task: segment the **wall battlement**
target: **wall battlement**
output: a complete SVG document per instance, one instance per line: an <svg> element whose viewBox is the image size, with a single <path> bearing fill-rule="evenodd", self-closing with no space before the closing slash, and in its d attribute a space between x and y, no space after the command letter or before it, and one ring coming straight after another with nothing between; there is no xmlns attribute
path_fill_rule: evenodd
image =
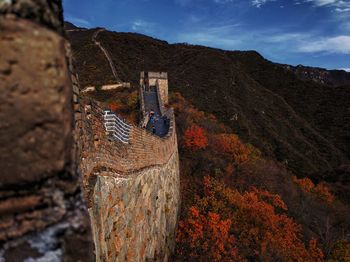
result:
<svg viewBox="0 0 350 262"><path fill-rule="evenodd" d="M167 72L146 72L144 71L140 73L140 86L156 86L158 89L158 94L160 95L162 103L167 104L168 102L168 76Z"/></svg>

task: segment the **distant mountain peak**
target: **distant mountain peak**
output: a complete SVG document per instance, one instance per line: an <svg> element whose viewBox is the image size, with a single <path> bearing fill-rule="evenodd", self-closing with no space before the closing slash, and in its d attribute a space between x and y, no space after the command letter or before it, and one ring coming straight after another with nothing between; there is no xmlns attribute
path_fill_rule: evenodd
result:
<svg viewBox="0 0 350 262"><path fill-rule="evenodd" d="M80 29L84 29L86 28L79 27L68 21L64 21L64 29L67 30L73 30Z"/></svg>

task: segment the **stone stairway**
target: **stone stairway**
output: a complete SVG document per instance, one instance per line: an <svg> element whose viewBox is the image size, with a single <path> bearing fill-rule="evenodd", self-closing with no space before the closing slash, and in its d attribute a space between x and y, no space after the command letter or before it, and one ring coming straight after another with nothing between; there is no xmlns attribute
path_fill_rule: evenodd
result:
<svg viewBox="0 0 350 262"><path fill-rule="evenodd" d="M166 135L168 131L168 126L169 124L167 118L161 115L160 106L158 99L158 97L156 91L150 90L152 91L143 91L145 107L145 112L149 112L153 111L155 116L153 124L151 120L147 123L146 129L151 132L153 132L153 125L155 128L155 135L162 137Z"/></svg>

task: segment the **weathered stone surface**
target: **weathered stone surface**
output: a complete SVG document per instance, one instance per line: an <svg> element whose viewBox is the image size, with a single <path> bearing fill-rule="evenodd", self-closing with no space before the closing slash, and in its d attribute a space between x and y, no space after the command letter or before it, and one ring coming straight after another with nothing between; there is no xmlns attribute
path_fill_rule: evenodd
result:
<svg viewBox="0 0 350 262"><path fill-rule="evenodd" d="M0 101L0 168L1 172L0 185L0 261L94 261L93 246L89 217L79 187L79 178L77 170L80 149L76 134L73 130L72 84L71 79L72 67L67 66L70 62L67 42L56 32L61 30L62 15L60 1L33 1L29 0L19 1L0 1L0 72L0 84L1 88Z"/></svg>
<svg viewBox="0 0 350 262"><path fill-rule="evenodd" d="M115 173L107 172L102 172L96 176L96 180L93 197L93 205L89 211L92 218L92 224L94 228L94 235L96 246L97 261L167 261L173 250L175 245L175 233L180 205L178 155L176 150L168 162L164 166L150 167L126 177L117 177Z"/></svg>
<svg viewBox="0 0 350 262"><path fill-rule="evenodd" d="M0 17L0 48L1 52L0 67L0 81L2 89L0 96L0 159L1 181L0 187L38 181L54 175L62 171L69 160L72 140L71 136L72 126L71 99L72 93L64 47L65 43L64 39L55 33L29 21L17 18L8 18Z"/></svg>
<svg viewBox="0 0 350 262"><path fill-rule="evenodd" d="M31 259L39 259L36 261L67 261L71 262L82 261L86 262L94 261L95 257L93 253L93 243L91 240L91 233L89 220L84 209L80 209L79 204L74 207L74 211L68 211L60 222L47 227L43 230L39 230L26 235L4 243L0 249L0 261L14 261L18 262L23 261L33 261ZM76 197L75 201L80 201ZM35 219L36 221L40 221L40 219Z"/></svg>
<svg viewBox="0 0 350 262"><path fill-rule="evenodd" d="M0 15L12 14L18 17L25 18L28 20L31 20L48 27L60 33L64 32L63 31L63 13L61 0L0 0Z"/></svg>

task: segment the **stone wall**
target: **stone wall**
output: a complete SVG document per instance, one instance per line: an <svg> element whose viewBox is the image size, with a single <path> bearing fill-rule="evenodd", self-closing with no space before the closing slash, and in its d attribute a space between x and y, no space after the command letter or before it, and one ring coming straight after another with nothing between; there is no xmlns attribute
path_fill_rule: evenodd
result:
<svg viewBox="0 0 350 262"><path fill-rule="evenodd" d="M30 258L45 261L79 261L93 261L94 257L89 218L80 189L78 166L78 145L75 145L74 120L72 100L77 100L78 93L72 95L71 67L68 43L62 35L62 9L60 1L14 1L0 1L0 84L1 88L0 99L0 167L1 171L0 192L0 261L23 261Z"/></svg>
<svg viewBox="0 0 350 262"><path fill-rule="evenodd" d="M167 113L171 120L169 131L166 137L161 138L150 133L146 130L137 126L133 125L130 136L130 143L126 145L114 140L109 140L103 126L103 109L99 107L92 100L90 105L85 105L85 115L88 119L88 123L84 128L86 134L82 135L82 139L89 139L85 142L81 169L84 174L84 182L88 181L88 176L97 165L112 168L122 174L128 174L146 167L153 165L163 165L167 163L176 148L176 133L174 129L175 126L172 108Z"/></svg>
<svg viewBox="0 0 350 262"><path fill-rule="evenodd" d="M81 170L84 176L84 186L94 233L97 261L104 261L167 261L175 245L175 231L178 215L180 201L179 192L179 173L177 143L174 113L172 109L166 109L160 99L161 112L170 120L170 126L168 134L164 137L160 138L137 126L132 125L129 144L124 144L116 140L109 140L103 125L103 109L96 102L86 98L83 102L82 116L81 141L83 141L82 152ZM159 88L157 88L159 97Z"/></svg>
<svg viewBox="0 0 350 262"><path fill-rule="evenodd" d="M164 104L168 104L168 79L157 79L155 85L158 86L161 99Z"/></svg>
<svg viewBox="0 0 350 262"><path fill-rule="evenodd" d="M175 233L180 202L179 190L179 178L178 155L176 150L166 165L146 168L143 170L132 174L128 176L121 176L114 172L102 171L96 174L96 181L93 196L93 205L90 211L93 219L95 242L98 243L96 251L98 261L167 261L169 255L173 252L175 241Z"/></svg>
<svg viewBox="0 0 350 262"><path fill-rule="evenodd" d="M167 72L141 72L140 77L140 85L142 86L145 82L146 81L148 86L158 86L159 88L160 96L164 104L168 104L168 76Z"/></svg>

